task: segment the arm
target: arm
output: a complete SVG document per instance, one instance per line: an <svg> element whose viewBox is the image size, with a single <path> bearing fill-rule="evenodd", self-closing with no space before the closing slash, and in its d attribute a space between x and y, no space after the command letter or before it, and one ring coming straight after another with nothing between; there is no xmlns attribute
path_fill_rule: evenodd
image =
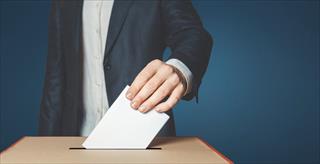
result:
<svg viewBox="0 0 320 164"><path fill-rule="evenodd" d="M59 19L59 10L58 6L57 1L52 1L51 11L49 19L48 40L48 51L46 71L44 87L40 110L39 129L39 135L59 135L60 127L61 111L63 107L63 95L64 79L63 68L64 68L61 49L61 37Z"/></svg>
<svg viewBox="0 0 320 164"><path fill-rule="evenodd" d="M189 100L198 95L198 89L203 75L207 67L212 46L212 39L208 32L203 27L197 14L190 1L180 0L170 1L172 0L163 0L161 3L161 10L162 20L165 30L165 41L172 51L170 59L177 59L187 66L193 76L191 90L188 94L184 96L187 88L187 80L181 71L171 64L168 64L158 60L151 61L138 75L133 82L127 93L127 98L133 101L131 103L132 108L137 109L142 112L146 112L152 109L154 109L159 112L165 112L173 108L176 103L183 97L184 99ZM169 98L164 102L161 101L167 97Z"/></svg>
<svg viewBox="0 0 320 164"><path fill-rule="evenodd" d="M209 60L213 42L212 38L208 32L203 27L199 17L196 12L192 5L191 1L187 0L177 0L173 1L167 0L162 1L163 14L163 18L165 23L166 36L166 41L167 45L171 48L172 52L171 56L168 58L173 58L177 59L181 61L191 70L193 77L191 91L182 98L189 100L196 96L196 99L198 99L198 89L200 85L203 76L206 70Z"/></svg>

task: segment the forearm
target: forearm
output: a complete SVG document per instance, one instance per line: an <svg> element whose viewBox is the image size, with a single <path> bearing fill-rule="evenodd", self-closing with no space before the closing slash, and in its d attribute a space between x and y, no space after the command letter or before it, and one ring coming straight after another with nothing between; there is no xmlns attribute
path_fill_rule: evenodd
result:
<svg viewBox="0 0 320 164"><path fill-rule="evenodd" d="M208 32L204 28L197 14L190 1L166 1L162 1L163 16L163 20L166 31L166 41L167 45L171 48L172 55L168 59L178 59L188 67L192 73L193 77L192 81L192 85L190 93L184 96L183 99L189 100L198 95L198 89L200 85L203 76L206 70L209 60L211 52L213 42L212 38Z"/></svg>

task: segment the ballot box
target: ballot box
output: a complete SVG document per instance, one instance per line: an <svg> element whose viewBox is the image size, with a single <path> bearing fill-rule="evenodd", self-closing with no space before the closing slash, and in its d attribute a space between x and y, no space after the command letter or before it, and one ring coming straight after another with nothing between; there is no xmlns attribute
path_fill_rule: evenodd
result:
<svg viewBox="0 0 320 164"><path fill-rule="evenodd" d="M204 141L197 137L156 137L147 149L123 149L119 150L101 149L85 149L81 146L86 137L23 137L14 144L2 152L1 153L0 163L78 163L137 163L168 163L172 164L177 163L195 163L199 164L204 163L232 163L232 161L227 158Z"/></svg>

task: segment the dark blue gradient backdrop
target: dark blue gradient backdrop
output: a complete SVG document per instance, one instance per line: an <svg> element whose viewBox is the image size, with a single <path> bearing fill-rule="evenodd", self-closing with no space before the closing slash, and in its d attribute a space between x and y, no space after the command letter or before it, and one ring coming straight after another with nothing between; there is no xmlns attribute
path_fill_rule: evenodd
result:
<svg viewBox="0 0 320 164"><path fill-rule="evenodd" d="M236 162L251 163L265 162L298 163L314 163L319 162L319 37L319 1L307 0L303 1L203 1L197 0L194 4L206 27L215 39L215 45L206 75L201 86L199 104L193 102L180 102L175 109L177 129L178 135L199 136L206 140L216 148ZM43 83L47 46L47 21L50 5L49 1L1 1L1 104L1 150L22 136L29 135L36 135L38 115Z"/></svg>

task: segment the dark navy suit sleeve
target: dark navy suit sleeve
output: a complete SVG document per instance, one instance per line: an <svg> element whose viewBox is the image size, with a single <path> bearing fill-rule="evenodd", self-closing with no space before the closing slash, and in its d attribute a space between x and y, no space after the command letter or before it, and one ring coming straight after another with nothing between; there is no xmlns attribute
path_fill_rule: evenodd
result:
<svg viewBox="0 0 320 164"><path fill-rule="evenodd" d="M60 16L60 11L58 6L57 1L52 1L50 17L49 17L48 40L48 50L47 63L44 87L43 91L43 95L41 103L39 126L39 135L59 135L60 127L61 112L63 105L62 99L63 94L64 78L63 72L64 66L62 57L61 46L61 41L60 20L59 22Z"/></svg>
<svg viewBox="0 0 320 164"><path fill-rule="evenodd" d="M195 96L198 102L198 89L200 85L203 76L207 68L211 52L213 42L212 38L208 32L204 28L199 17L196 12L192 5L191 1L187 0L161 0L161 13L164 24L165 25L166 41L167 46L171 48L172 55L169 57L178 59L184 63L191 71L193 75L192 86L191 92L183 97L183 99L188 100L192 99Z"/></svg>

